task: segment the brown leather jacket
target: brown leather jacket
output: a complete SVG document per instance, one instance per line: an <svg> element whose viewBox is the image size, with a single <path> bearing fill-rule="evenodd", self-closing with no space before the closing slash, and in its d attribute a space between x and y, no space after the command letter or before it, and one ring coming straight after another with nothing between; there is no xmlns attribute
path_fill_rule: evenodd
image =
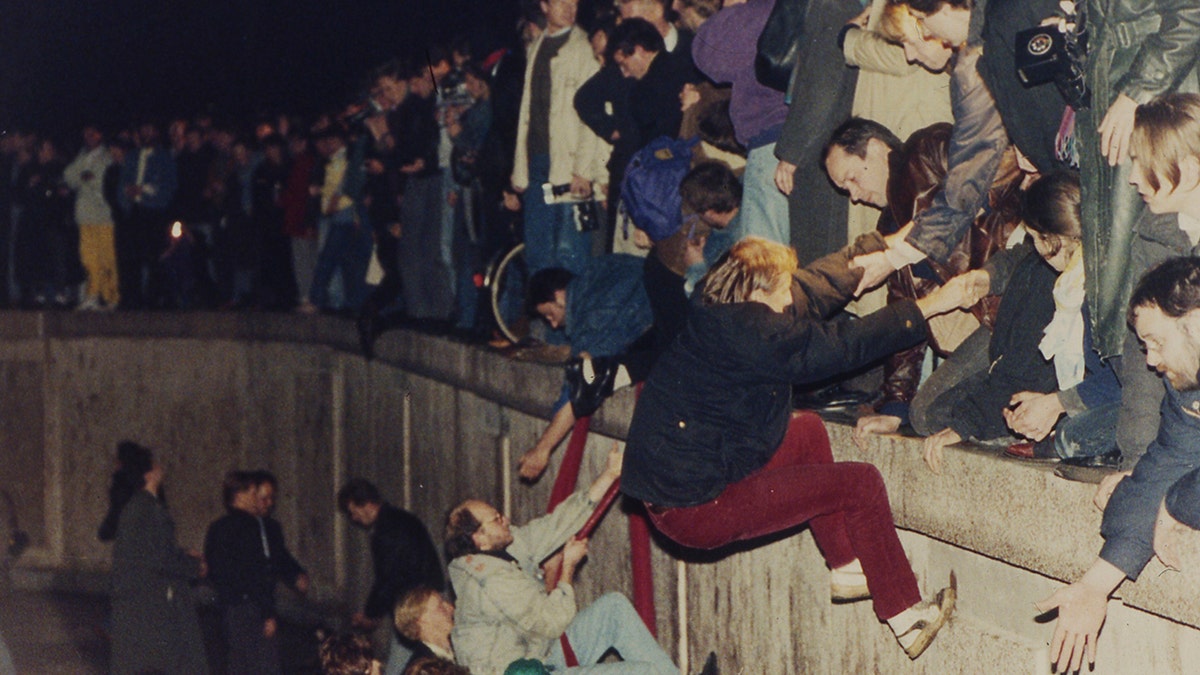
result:
<svg viewBox="0 0 1200 675"><path fill-rule="evenodd" d="M916 299L926 296L951 278L969 270L981 268L996 251L1002 250L1009 236L1020 222L1020 187L1023 177L1011 147L1005 154L989 192L987 209L978 216L970 229L954 248L944 266L930 259L893 273L887 280L888 303L901 299ZM947 172L948 150L952 128L949 123L939 123L914 132L900 150L891 153L888 189L888 207L881 216L877 229L883 235L893 233L931 203ZM893 402L909 403L915 394L919 381L926 343L892 355L885 363L885 376L881 399L876 405L877 410ZM990 329L994 324L1000 297L990 295L970 310L981 323ZM945 354L936 344L931 344L935 351Z"/></svg>

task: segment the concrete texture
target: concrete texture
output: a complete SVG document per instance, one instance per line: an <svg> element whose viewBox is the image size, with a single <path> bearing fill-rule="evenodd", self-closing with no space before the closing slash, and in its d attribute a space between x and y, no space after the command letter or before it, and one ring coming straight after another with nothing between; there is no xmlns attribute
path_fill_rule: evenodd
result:
<svg viewBox="0 0 1200 675"><path fill-rule="evenodd" d="M61 589L103 591L110 550L96 539L117 440L132 438L158 450L167 470L166 489L182 545L199 548L207 524L219 515L221 475L230 468L268 467L281 479L277 514L295 554L311 570L314 597L353 610L362 600L372 577L363 534L333 510L337 487L352 475L373 479L391 501L409 507L426 521L437 541L446 509L471 496L508 507L517 523L543 513L562 451L556 452L546 478L530 486L515 480L516 461L540 434L562 380L557 367L514 361L477 347L408 332L387 333L379 342L375 362L360 359L351 323L328 318L235 314L66 314L0 313L0 379L9 395L0 400L0 487L13 498L20 527L31 533L32 545L11 571L14 585L24 591ZM852 445L848 426L828 424L836 457L876 463L888 484L895 520L924 591L932 595L955 571L961 592L958 617L921 660L911 664L866 603L831 605L827 573L807 531L703 557L656 540L654 560L659 639L673 654L682 639L694 671L710 650L718 652L723 673L969 672L1044 673L1051 624L1036 622L1032 603L1081 573L1099 550L1099 513L1090 505L1092 487L1061 481L1047 467L1002 459L989 451L949 448L940 478L924 467L916 438L879 437L863 452ZM1123 586L1102 635L1097 673L1186 672L1200 654L1200 548L1198 540L1185 557L1190 572L1166 573L1153 562L1139 582ZM608 590L630 590L626 520L614 511L597 532L578 586L584 602ZM631 392L620 392L594 419L581 484L594 477L614 439L623 439L634 401ZM678 558L684 560L683 594L677 593Z"/></svg>

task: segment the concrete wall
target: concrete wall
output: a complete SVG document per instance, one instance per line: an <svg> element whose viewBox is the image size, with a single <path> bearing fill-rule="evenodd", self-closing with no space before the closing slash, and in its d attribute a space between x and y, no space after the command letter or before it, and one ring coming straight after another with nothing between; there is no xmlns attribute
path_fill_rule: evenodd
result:
<svg viewBox="0 0 1200 675"><path fill-rule="evenodd" d="M207 523L220 515L219 491L222 474L233 467L268 467L280 477L279 517L296 556L310 568L317 598L359 604L371 579L363 535L333 511L335 489L350 476L370 477L396 503L408 506L428 523L437 540L445 510L468 496L509 505L517 523L543 512L552 481L521 485L511 468L540 433L561 379L556 368L508 360L485 350L410 333L388 334L379 343L379 359L368 364L355 354L353 329L344 322L306 317L216 314L94 315L0 314L0 466L0 487L14 499L21 527L31 533L34 545L16 564L14 580L26 586L100 587L108 564L109 548L96 540L117 440L129 437L157 449L167 469L167 493L182 545L200 548ZM709 651L717 651L724 673L974 672L1045 673L1051 624L1036 622L1032 603L1081 573L1099 551L1099 513L1090 506L1091 488L1056 479L1048 467L1009 461L981 451L949 449L940 478L923 467L917 439L882 438L864 453L852 445L848 427L830 423L835 456L876 463L888 484L894 515L923 589L932 593L955 571L961 595L957 617L920 661L910 663L866 603L831 606L827 572L806 530L758 546L701 556L655 541L654 559L659 639L673 652L683 643L693 670ZM1189 672L1200 655L1200 574L1166 572L1154 561L1137 583L1124 584L1101 637L1097 673ZM630 591L625 517L613 512L597 532L579 588L584 601L610 589ZM581 482L595 475L612 440L623 437L634 400L622 392L595 417ZM1200 544L1187 551L1188 570L1200 570Z"/></svg>

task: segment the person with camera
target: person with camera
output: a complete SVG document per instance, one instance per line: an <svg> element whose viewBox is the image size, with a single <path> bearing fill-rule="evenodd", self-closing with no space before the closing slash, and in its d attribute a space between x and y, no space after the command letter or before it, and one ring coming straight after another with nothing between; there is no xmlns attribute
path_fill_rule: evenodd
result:
<svg viewBox="0 0 1200 675"><path fill-rule="evenodd" d="M541 7L546 19L546 28L530 47L520 110L512 182L517 193L524 194L526 261L531 274L545 267L561 267L579 273L590 254L590 234L577 230L570 205L552 202L542 189L545 184L570 186L570 194L584 200L592 195L592 183L606 181L605 165L611 148L582 122L574 107L575 93L599 68L586 33L575 24L578 0L542 0Z"/></svg>

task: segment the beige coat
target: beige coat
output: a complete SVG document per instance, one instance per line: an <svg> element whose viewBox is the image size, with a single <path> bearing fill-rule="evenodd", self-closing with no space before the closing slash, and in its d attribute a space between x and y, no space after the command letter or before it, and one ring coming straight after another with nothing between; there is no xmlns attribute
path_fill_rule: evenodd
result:
<svg viewBox="0 0 1200 675"><path fill-rule="evenodd" d="M574 618L577 610L573 585L562 582L548 594L538 576L538 565L583 526L595 506L581 490L565 500L551 514L538 518L521 527L512 527L513 543L505 550L516 562L485 554L466 555L452 560L448 567L450 579L457 598L454 627L451 637L457 661L479 675L501 675L512 661L524 658L545 659L554 641L563 633Z"/></svg>
<svg viewBox="0 0 1200 675"><path fill-rule="evenodd" d="M570 183L575 174L594 182L608 183L606 164L612 147L588 128L579 117L574 106L575 95L579 88L599 70L599 64L594 57L589 40L584 30L574 26L567 41L550 63L551 90L549 124L550 150L550 182L557 185ZM526 150L530 116L530 81L536 54L543 41L540 36L528 49L525 83L520 107L512 185L522 190L529 186L528 158Z"/></svg>

